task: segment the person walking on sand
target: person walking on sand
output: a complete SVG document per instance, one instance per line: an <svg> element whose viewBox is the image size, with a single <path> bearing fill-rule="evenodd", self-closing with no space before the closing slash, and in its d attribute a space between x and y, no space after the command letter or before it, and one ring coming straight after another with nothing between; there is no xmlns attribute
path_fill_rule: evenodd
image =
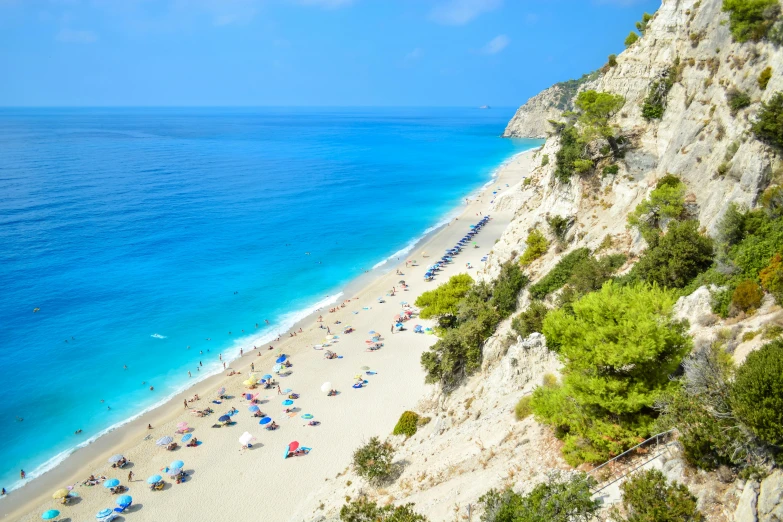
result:
<svg viewBox="0 0 783 522"><path fill-rule="evenodd" d="M254 364L255 363L251 362L251 371L254 371Z"/></svg>
<svg viewBox="0 0 783 522"><path fill-rule="evenodd" d="M225 371L226 368L226 364L227 363L223 362L223 367Z"/></svg>
<svg viewBox="0 0 783 522"><path fill-rule="evenodd" d="M184 408L187 409L188 407L187 400L183 400Z"/></svg>
<svg viewBox="0 0 783 522"><path fill-rule="evenodd" d="M132 482L133 480L133 475L134 477L133 471L129 471L128 478L128 482Z"/></svg>
<svg viewBox="0 0 783 522"><path fill-rule="evenodd" d="M282 395L282 393L279 383L277 386L278 395Z"/></svg>

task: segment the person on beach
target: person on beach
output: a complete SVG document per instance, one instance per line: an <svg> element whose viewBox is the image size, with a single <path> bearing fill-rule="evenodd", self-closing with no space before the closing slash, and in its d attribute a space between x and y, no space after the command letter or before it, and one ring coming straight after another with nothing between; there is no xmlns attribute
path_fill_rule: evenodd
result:
<svg viewBox="0 0 783 522"><path fill-rule="evenodd" d="M243 356L243 348L240 348L240 356Z"/></svg>
<svg viewBox="0 0 783 522"><path fill-rule="evenodd" d="M20 471L20 476L23 481L26 477L26 473L22 468Z"/></svg>
<svg viewBox="0 0 783 522"><path fill-rule="evenodd" d="M282 395L282 393L279 383L277 386L278 395Z"/></svg>
<svg viewBox="0 0 783 522"><path fill-rule="evenodd" d="M227 363L223 362L223 367L225 371L226 368L226 364Z"/></svg>
<svg viewBox="0 0 783 522"><path fill-rule="evenodd" d="M188 405L187 400L183 400L184 408L187 409L188 407Z"/></svg>
<svg viewBox="0 0 783 522"><path fill-rule="evenodd" d="M2 491L0 492L0 496L6 496L7 493L5 488L2 488Z"/></svg>
<svg viewBox="0 0 783 522"><path fill-rule="evenodd" d="M133 475L133 471L129 471L128 478L128 482L132 482L134 474Z"/></svg>
<svg viewBox="0 0 783 522"><path fill-rule="evenodd" d="M148 430L152 430L153 428L150 423L149 425L148 423Z"/></svg>
<svg viewBox="0 0 783 522"><path fill-rule="evenodd" d="M188 373L189 378L192 377L191 373L189 370Z"/></svg>
<svg viewBox="0 0 783 522"><path fill-rule="evenodd" d="M254 364L255 363L251 362L251 371L254 371Z"/></svg>

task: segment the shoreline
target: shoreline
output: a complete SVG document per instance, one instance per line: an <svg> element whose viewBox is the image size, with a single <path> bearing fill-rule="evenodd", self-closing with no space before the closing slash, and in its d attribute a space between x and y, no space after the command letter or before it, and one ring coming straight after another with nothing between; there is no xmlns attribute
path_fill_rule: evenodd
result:
<svg viewBox="0 0 783 522"><path fill-rule="evenodd" d="M161 429L183 415L180 405L182 400L196 394L206 399L211 396L210 391L221 385L236 385L240 379L233 380L221 370L216 374L203 378L170 397L162 400L123 424L110 428L102 435L96 435L92 442L71 452L65 459L53 468L15 490L0 502L0 509L5 517L23 517L42 505L51 508L51 491L80 480L98 469L107 475L111 470L106 463L106 457L112 453L125 452L125 448L141 446L138 437L148 433L145 425L150 423L154 427L153 438L159 435ZM511 187L522 178L505 180L512 175L527 175L529 171L528 158L540 148L534 148L514 154L493 170L492 179L466 196L468 203L460 204L442 220L402 249L392 254L369 270L353 279L340 291L330 295L329 300L351 299L349 306L337 315L343 315L357 304L353 301L354 296L375 300L375 294L380 295L385 285L394 284L395 268L403 268L405 259L417 259L416 250L432 248L441 240L452 244L456 241L443 236L448 235L461 236L465 231L450 233L453 220L467 217L469 223L477 222L479 218L473 219L469 212L479 209L483 211L489 208L490 201L482 202L482 197L490 186L507 182ZM260 358L247 346L243 357L227 360L228 368L247 374L251 363L267 362L271 355L281 350L297 359L312 352L310 339L312 334L321 335L315 324L320 308L303 315L292 324L285 333L302 328L307 338L304 342L298 337L281 337L279 342L272 342L275 347L272 354L265 356L268 349L259 352ZM428 285L415 276L409 279L409 284L422 291L432 289L447 278L446 274L459 266L467 257L467 251L439 277L436 285ZM117 477L122 479L125 471L131 469L141 474L142 462L133 458L134 467L117 472ZM231 355L238 355L239 347L253 342L249 339L244 342L237 341L228 351ZM75 506L63 508L64 514L74 512L88 502L81 502ZM423 344L428 345L435 341L433 336L416 336L423 340L432 341ZM145 509L139 512L147 520L153 509ZM313 304L327 309L326 298ZM212 436L215 432L203 432L199 430L197 436L206 435ZM376 316L373 321L379 321L373 310L363 316ZM193 406L205 407L208 403L203 400ZM386 304L388 314L396 303ZM336 351L344 351L344 347L338 343ZM478 271L482 264L475 262L474 266ZM486 234L480 234L481 242L485 241ZM412 302L416 298L411 295L405 295ZM231 401L235 406L239 405L239 399ZM326 314L325 318L332 318L332 314ZM418 356L414 362L418 367ZM418 375L420 383L424 379ZM502 187L501 194L507 188ZM502 233L503 227L496 234ZM401 413L394 410L394 415Z"/></svg>

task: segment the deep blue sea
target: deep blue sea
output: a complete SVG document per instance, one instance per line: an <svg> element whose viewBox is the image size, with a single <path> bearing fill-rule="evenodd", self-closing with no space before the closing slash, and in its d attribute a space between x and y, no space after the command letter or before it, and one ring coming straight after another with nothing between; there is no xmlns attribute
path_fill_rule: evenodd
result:
<svg viewBox="0 0 783 522"><path fill-rule="evenodd" d="M0 402L0 487L17 487L21 467L32 477L56 464L75 446L168 397L199 378L221 370L218 353L231 360L242 345L262 344L307 312L336 297L346 283L401 250L452 213L462 199L489 181L494 170L509 157L541 142L498 138L514 109L133 109L0 109L0 358L3 398Z"/></svg>

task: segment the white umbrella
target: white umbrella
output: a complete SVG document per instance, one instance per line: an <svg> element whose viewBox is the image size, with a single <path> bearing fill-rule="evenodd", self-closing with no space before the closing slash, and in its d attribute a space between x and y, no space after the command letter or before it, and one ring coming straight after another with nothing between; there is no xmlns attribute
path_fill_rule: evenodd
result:
<svg viewBox="0 0 783 522"><path fill-rule="evenodd" d="M330 382L324 382L321 387L321 391L325 393L329 393L332 389L332 386Z"/></svg>
<svg viewBox="0 0 783 522"><path fill-rule="evenodd" d="M244 432L239 438L239 443L240 441L241 445L246 446L255 438L253 435L248 432Z"/></svg>
<svg viewBox="0 0 783 522"><path fill-rule="evenodd" d="M164 436L156 442L157 445L162 446L166 446L172 442L173 442L173 438L169 436Z"/></svg>

